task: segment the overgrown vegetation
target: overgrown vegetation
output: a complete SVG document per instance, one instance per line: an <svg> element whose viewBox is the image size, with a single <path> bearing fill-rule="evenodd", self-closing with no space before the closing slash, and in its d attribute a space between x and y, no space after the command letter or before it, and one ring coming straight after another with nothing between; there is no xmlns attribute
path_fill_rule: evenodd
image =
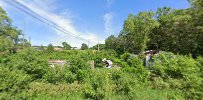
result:
<svg viewBox="0 0 203 100"><path fill-rule="evenodd" d="M47 99L52 98L61 99L59 98L80 99L124 99L171 99L202 99L203 95L202 87L203 75L202 68L203 64L202 63L203 59L201 57L196 60L188 56L175 55L172 53L162 53L155 57L154 58L155 64L149 67L143 66L142 61L139 57L134 56L128 53L126 53L120 56L111 52L113 51L75 51L55 51L51 52L41 51L36 51L32 49L28 49L22 52L6 57L1 57L1 65L0 69L1 73L1 88L0 86L1 94L1 99L12 98L20 99L35 98L41 98ZM110 59L114 62L114 66L120 66L120 69L115 68L109 69L100 67L104 63L96 60L101 60L104 56ZM47 61L51 59L65 59L68 63L62 67L60 66L53 68L49 66ZM91 60L95 60L96 69L93 70L87 62Z"/></svg>
<svg viewBox="0 0 203 100"><path fill-rule="evenodd" d="M103 99L159 99L203 99L203 93L202 87L203 83L203 76L202 72L203 64L202 65L203 58L200 57L196 60L188 56L175 55L172 53L162 53L155 57L154 58L155 63L148 67L143 66L142 59L139 58L128 53L119 56L113 51L69 51L55 51L51 52L41 51L37 51L32 49L28 49L19 53L5 57L1 57L0 73L1 81L1 85L0 89L1 93L0 99L14 99L12 98L21 99L33 98L48 99L60 98L73 99L94 99L98 100ZM47 61L51 59L63 59L67 61L67 63L64 67L58 66L54 68L49 66ZM101 67L104 66L100 59L106 57L114 62L115 67L110 69ZM91 60L95 61L96 68L93 70L87 62ZM120 69L116 69L119 65Z"/></svg>
<svg viewBox="0 0 203 100"><path fill-rule="evenodd" d="M198 56L197 59L193 59L190 54L196 53L201 55L203 49L202 40L202 28L203 24L202 15L202 0L191 0L192 7L185 10L172 10L169 8L160 8L156 13L150 12L142 12L137 15L129 15L128 19L124 22L124 28L118 37L110 36L106 41L105 45L101 45L102 49L100 51L90 50L93 49L98 49L96 45L89 49L86 44L82 44L82 50L70 50L71 46L65 42L63 43L64 50L58 51L54 51L54 46L51 44L45 49L42 45L40 50L33 49L26 40L21 41L20 36L22 33L16 28L12 26L10 20L3 9L0 8L0 90L0 99L15 99L68 99L79 100L84 99L103 100L122 100L120 99L131 100L135 99L142 100L199 100L203 99L203 60L202 56ZM168 52L162 52L152 58L152 61L146 66L143 65L143 56L134 55L139 52L143 52L147 49L160 49ZM47 62L50 60L65 60L66 64L62 66L60 65L53 67ZM110 59L113 63L113 68L107 69L102 61L103 58ZM89 62L94 62L94 70Z"/></svg>

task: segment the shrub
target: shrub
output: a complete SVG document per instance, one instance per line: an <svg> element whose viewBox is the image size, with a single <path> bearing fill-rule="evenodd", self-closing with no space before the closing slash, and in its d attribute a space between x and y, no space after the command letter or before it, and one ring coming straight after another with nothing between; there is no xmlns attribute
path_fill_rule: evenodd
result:
<svg viewBox="0 0 203 100"><path fill-rule="evenodd" d="M42 59L41 59L37 56L39 53L35 51L31 50L28 50L12 56L10 57L8 62L7 62L9 67L14 70L17 69L17 70L21 70L25 72L33 77L33 79L39 79L43 77L43 76L46 72L49 66L48 67L48 62L46 60Z"/></svg>
<svg viewBox="0 0 203 100"><path fill-rule="evenodd" d="M76 79L76 75L69 70L68 69L66 66L62 67L60 66L56 66L56 67L48 69L46 74L44 75L43 79L44 79L50 83L56 84L65 83L73 83Z"/></svg>
<svg viewBox="0 0 203 100"><path fill-rule="evenodd" d="M84 93L85 98L89 99L87 98L98 100L104 99L105 98L112 94L111 92L113 87L111 85L110 77L109 79L111 73L109 71L105 70L100 69L102 70L97 70L92 72L89 78L86 79L86 81L85 88L86 86Z"/></svg>
<svg viewBox="0 0 203 100"><path fill-rule="evenodd" d="M29 82L30 84L31 78L31 77L23 72L23 71L18 70L14 70L14 71L7 69L9 68L4 68L4 66L0 66L0 92L1 90L0 95L0 99L25 99L26 97L26 93Z"/></svg>
<svg viewBox="0 0 203 100"><path fill-rule="evenodd" d="M70 64L69 62L70 66L69 67L70 71L76 74L77 74L80 69L82 70L89 69L90 69L90 68L87 63L83 60L76 56L74 57L72 57L70 61L69 59Z"/></svg>
<svg viewBox="0 0 203 100"><path fill-rule="evenodd" d="M168 82L171 86L171 87L180 89L184 91L186 95L186 98L191 99L200 99L202 94L202 90L198 89L201 87L203 79L201 76L201 71L199 67L200 66L199 62L198 62L190 57L187 56L175 55L171 53L163 53L156 57L155 58L155 64L152 66L153 70L152 72L161 77L161 79L162 77L164 82Z"/></svg>

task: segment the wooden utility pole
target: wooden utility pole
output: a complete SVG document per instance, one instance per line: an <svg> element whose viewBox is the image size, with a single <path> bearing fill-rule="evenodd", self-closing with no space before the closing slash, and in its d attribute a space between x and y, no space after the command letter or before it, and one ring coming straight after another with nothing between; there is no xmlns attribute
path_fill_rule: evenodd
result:
<svg viewBox="0 0 203 100"><path fill-rule="evenodd" d="M98 42L98 52L100 50L99 47L99 39Z"/></svg>
<svg viewBox="0 0 203 100"><path fill-rule="evenodd" d="M31 46L31 35L29 38L30 48Z"/></svg>
<svg viewBox="0 0 203 100"><path fill-rule="evenodd" d="M88 49L91 47L89 46L90 44L90 40L88 38Z"/></svg>
<svg viewBox="0 0 203 100"><path fill-rule="evenodd" d="M23 25L23 48L25 48L25 20L24 18Z"/></svg>

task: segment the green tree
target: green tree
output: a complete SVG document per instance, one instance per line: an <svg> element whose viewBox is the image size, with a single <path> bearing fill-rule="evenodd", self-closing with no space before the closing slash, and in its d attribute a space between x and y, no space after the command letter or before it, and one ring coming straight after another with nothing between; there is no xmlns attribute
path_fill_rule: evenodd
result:
<svg viewBox="0 0 203 100"><path fill-rule="evenodd" d="M195 31L192 32L197 35L197 39L196 37L197 43L197 48L196 50L197 52L202 54L203 56L202 50L203 52L203 9L202 11L203 7L203 1L201 0L189 0L192 6L189 10L188 8L188 13L190 13L192 17L193 26L195 30Z"/></svg>
<svg viewBox="0 0 203 100"><path fill-rule="evenodd" d="M190 9L184 10L174 10L170 8L166 7L162 8L159 8L156 13L156 18L160 25L152 30L152 32L150 35L150 41L148 44L148 48L151 49L158 49L166 51L171 51L175 53L179 53L183 54L194 53L199 51L198 48L201 48L201 44L200 46L201 40L201 30L196 27L192 15L194 15L190 13Z"/></svg>
<svg viewBox="0 0 203 100"><path fill-rule="evenodd" d="M127 47L128 51L133 53L144 52L144 51L147 47L147 44L149 40L149 35L152 31L154 28L159 26L159 23L152 17L154 17L154 13L152 12L140 12L138 15L134 15L130 14L126 20L125 19L123 31L126 32L124 36L126 37L127 41Z"/></svg>
<svg viewBox="0 0 203 100"><path fill-rule="evenodd" d="M203 1L201 0L187 0L191 3L192 7L193 8L200 10L203 8ZM202 10L201 12L203 12Z"/></svg>
<svg viewBox="0 0 203 100"><path fill-rule="evenodd" d="M109 36L105 41L106 49L110 49L114 50L119 54L123 54L126 50L127 46L126 42L127 44L126 33L128 33L122 30L119 35L120 36L116 37L113 35Z"/></svg>
<svg viewBox="0 0 203 100"><path fill-rule="evenodd" d="M113 35L109 36L105 41L106 49L115 49L116 48L117 38Z"/></svg>
<svg viewBox="0 0 203 100"><path fill-rule="evenodd" d="M71 46L66 42L63 42L62 44L65 50L71 50Z"/></svg>
<svg viewBox="0 0 203 100"><path fill-rule="evenodd" d="M21 30L20 32L16 27L12 27L11 20L7 15L5 11L0 7L0 51L8 51L13 52L15 45L17 45L19 38L18 40L18 36L21 34Z"/></svg>
<svg viewBox="0 0 203 100"><path fill-rule="evenodd" d="M88 45L84 43L81 45L81 50L85 50L88 49Z"/></svg>
<svg viewBox="0 0 203 100"><path fill-rule="evenodd" d="M168 45L163 43L167 42L168 36L169 34L170 36L169 31L166 27L170 28L169 27L171 22L171 20L173 17L174 16L173 11L172 9L167 7L162 7L164 8L158 8L158 9L155 16L156 16L157 21L159 22L160 26L155 28L156 29L153 29L151 34L149 36L150 40L148 44L148 49L156 50L157 49L166 50L165 47L166 46Z"/></svg>
<svg viewBox="0 0 203 100"><path fill-rule="evenodd" d="M50 43L47 47L47 51L50 52L54 51L54 46L51 44Z"/></svg>
<svg viewBox="0 0 203 100"><path fill-rule="evenodd" d="M18 45L20 42L19 35L20 35L23 33L15 27L12 26L11 20L7 15L5 11L0 7L0 52L10 51L10 53L12 53L16 51L18 47ZM29 44L28 42L25 43Z"/></svg>
<svg viewBox="0 0 203 100"><path fill-rule="evenodd" d="M17 46L19 49L27 48L31 46L31 45L28 41L28 40L21 38L19 38Z"/></svg>

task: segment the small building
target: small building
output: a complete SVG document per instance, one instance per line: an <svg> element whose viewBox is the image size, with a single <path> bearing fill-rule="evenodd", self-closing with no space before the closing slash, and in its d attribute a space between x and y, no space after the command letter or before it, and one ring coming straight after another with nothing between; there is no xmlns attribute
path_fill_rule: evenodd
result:
<svg viewBox="0 0 203 100"><path fill-rule="evenodd" d="M63 49L64 48L54 47L54 51L62 51Z"/></svg>
<svg viewBox="0 0 203 100"><path fill-rule="evenodd" d="M50 66L54 68L56 66L62 66L63 67L66 63L66 61L62 60L49 60L48 62Z"/></svg>

